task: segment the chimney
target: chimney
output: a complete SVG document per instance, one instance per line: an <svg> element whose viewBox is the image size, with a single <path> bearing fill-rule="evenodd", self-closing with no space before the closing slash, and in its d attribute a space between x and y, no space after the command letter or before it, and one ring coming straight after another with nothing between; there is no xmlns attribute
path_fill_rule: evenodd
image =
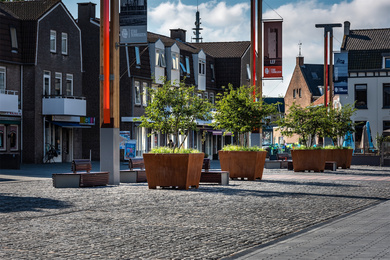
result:
<svg viewBox="0 0 390 260"><path fill-rule="evenodd" d="M170 29L171 33L171 38L177 40L178 40L182 42L186 42L186 30L178 28L179 29Z"/></svg>
<svg viewBox="0 0 390 260"><path fill-rule="evenodd" d="M78 18L79 22L81 19L88 19L89 22L90 18L96 18L96 4L94 3L88 2L90 3L78 3Z"/></svg>
<svg viewBox="0 0 390 260"><path fill-rule="evenodd" d="M300 56L296 57L296 65L299 66L303 66L304 64L304 57L303 56Z"/></svg>
<svg viewBox="0 0 390 260"><path fill-rule="evenodd" d="M347 36L349 35L350 31L350 24L352 24L348 21L345 21L344 24L344 35Z"/></svg>

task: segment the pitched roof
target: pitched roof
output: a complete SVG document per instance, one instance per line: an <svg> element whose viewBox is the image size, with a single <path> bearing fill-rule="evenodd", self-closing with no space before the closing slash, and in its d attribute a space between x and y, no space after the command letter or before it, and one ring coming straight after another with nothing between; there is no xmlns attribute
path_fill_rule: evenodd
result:
<svg viewBox="0 0 390 260"><path fill-rule="evenodd" d="M216 58L239 58L243 56L246 51L250 48L250 41L239 41L235 42L219 42L197 43L192 43L190 44L200 49L203 49L204 52Z"/></svg>
<svg viewBox="0 0 390 260"><path fill-rule="evenodd" d="M266 97L262 99L265 101L264 102L268 104L274 104L279 103L277 108L278 110L278 112L283 113L285 112L285 105L284 98L270 97Z"/></svg>
<svg viewBox="0 0 390 260"><path fill-rule="evenodd" d="M301 71L309 88L309 89L313 96L321 96L320 90L319 90L318 86L323 86L323 79L324 67L323 65L315 64L305 64L301 66L300 67Z"/></svg>
<svg viewBox="0 0 390 260"><path fill-rule="evenodd" d="M181 50L190 51L188 52L197 53L201 50L197 48L188 43L185 43L181 41L162 35L150 32L148 32L148 37L147 35L148 41L149 42L155 42L159 39L163 42L165 46L169 47L176 43L180 49Z"/></svg>
<svg viewBox="0 0 390 260"><path fill-rule="evenodd" d="M354 50L379 50L390 49L390 28L384 28L382 29L374 29L354 30L350 30L349 35L345 35L342 46L342 49L347 51Z"/></svg>
<svg viewBox="0 0 390 260"><path fill-rule="evenodd" d="M58 3L62 1L60 0L37 0L33 1L22 1L6 2L2 2L0 5L1 8L12 14L13 14L22 20L36 20L38 19L47 11L53 6Z"/></svg>

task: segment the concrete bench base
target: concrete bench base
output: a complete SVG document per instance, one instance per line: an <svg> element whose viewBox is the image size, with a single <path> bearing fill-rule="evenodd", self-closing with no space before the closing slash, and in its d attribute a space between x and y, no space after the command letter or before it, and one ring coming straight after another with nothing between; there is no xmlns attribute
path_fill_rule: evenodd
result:
<svg viewBox="0 0 390 260"><path fill-rule="evenodd" d="M280 169L281 167L281 165L282 161L274 160L268 160L270 161L265 161L265 163L264 168L269 169Z"/></svg>
<svg viewBox="0 0 390 260"><path fill-rule="evenodd" d="M227 171L216 171L212 170L206 171L202 170L200 182L209 183L218 183L222 185L228 185L229 183L229 172Z"/></svg>
<svg viewBox="0 0 390 260"><path fill-rule="evenodd" d="M52 174L53 186L56 188L74 188L85 187L102 186L106 186L109 181L109 172L91 172L89 173L58 173Z"/></svg>
<svg viewBox="0 0 390 260"><path fill-rule="evenodd" d="M337 169L337 162L335 161L326 161L325 165L325 169L327 170L336 171Z"/></svg>
<svg viewBox="0 0 390 260"><path fill-rule="evenodd" d="M120 173L120 182L123 183L134 183L145 182L147 181L146 177L146 173L145 170L121 170Z"/></svg>

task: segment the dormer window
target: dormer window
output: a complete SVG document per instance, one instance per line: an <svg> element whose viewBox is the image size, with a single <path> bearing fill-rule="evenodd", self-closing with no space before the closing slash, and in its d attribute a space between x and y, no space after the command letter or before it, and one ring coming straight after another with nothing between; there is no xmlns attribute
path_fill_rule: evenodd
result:
<svg viewBox="0 0 390 260"><path fill-rule="evenodd" d="M188 56L185 57L186 63L186 65L187 77L191 76L190 75L190 60Z"/></svg>
<svg viewBox="0 0 390 260"><path fill-rule="evenodd" d="M165 56L164 51L159 49L158 49L156 51L156 66L162 67L166 67Z"/></svg>
<svg viewBox="0 0 390 260"><path fill-rule="evenodd" d="M10 27L11 43L12 52L17 52L18 48L17 36L16 29L15 27Z"/></svg>
<svg viewBox="0 0 390 260"><path fill-rule="evenodd" d="M205 61L203 60L199 60L199 74L204 75L205 75Z"/></svg>
<svg viewBox="0 0 390 260"><path fill-rule="evenodd" d="M175 53L173 53L172 56L172 69L177 70L179 70L179 54Z"/></svg>

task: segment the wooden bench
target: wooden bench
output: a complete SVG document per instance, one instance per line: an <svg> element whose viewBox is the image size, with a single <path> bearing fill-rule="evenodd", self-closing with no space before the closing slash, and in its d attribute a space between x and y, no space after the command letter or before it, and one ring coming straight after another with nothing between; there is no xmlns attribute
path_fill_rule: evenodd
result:
<svg viewBox="0 0 390 260"><path fill-rule="evenodd" d="M91 161L87 159L76 159L72 161L71 167L72 173L56 173L52 174L53 184L54 188L73 188L84 187L105 186L109 183L109 172L90 172L92 168Z"/></svg>
<svg viewBox="0 0 390 260"><path fill-rule="evenodd" d="M125 183L134 183L145 182L147 181L146 177L146 173L145 169L144 160L142 157L137 157L135 158L130 158L129 161L129 169L127 170L121 170L120 173L120 182Z"/></svg>
<svg viewBox="0 0 390 260"><path fill-rule="evenodd" d="M337 167L337 162L333 161L326 161L325 164L325 169L327 170L336 171ZM293 162L292 160L288 160L287 163L288 167L287 165L288 170L293 170Z"/></svg>
<svg viewBox="0 0 390 260"><path fill-rule="evenodd" d="M205 159L203 163L202 169L200 182L209 183L217 183L223 185L228 185L229 183L229 172L227 171L214 170L210 170L210 161L206 159Z"/></svg>

